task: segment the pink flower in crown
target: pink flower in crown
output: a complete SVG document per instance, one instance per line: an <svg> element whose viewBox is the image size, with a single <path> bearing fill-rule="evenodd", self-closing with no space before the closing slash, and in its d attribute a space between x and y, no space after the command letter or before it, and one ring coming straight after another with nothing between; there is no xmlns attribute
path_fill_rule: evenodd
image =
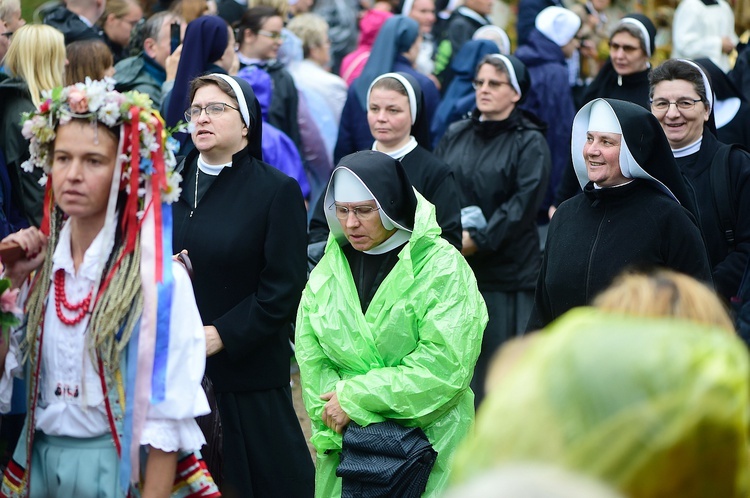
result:
<svg viewBox="0 0 750 498"><path fill-rule="evenodd" d="M70 108L73 113L80 114L86 114L89 112L88 105L88 100L85 94L81 91L75 88L72 88L68 96L68 103Z"/></svg>
<svg viewBox="0 0 750 498"><path fill-rule="evenodd" d="M17 305L17 300L20 289L6 289L0 296L0 310L4 313L10 313L19 314L23 312Z"/></svg>

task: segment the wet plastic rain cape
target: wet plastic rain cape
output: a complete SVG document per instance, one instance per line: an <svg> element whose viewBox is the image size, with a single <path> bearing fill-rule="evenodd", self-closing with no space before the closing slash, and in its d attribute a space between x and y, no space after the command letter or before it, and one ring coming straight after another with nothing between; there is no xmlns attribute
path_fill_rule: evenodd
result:
<svg viewBox="0 0 750 498"><path fill-rule="evenodd" d="M570 311L534 339L524 353L498 382L478 411L475 434L457 452L452 479L463 481L487 468L511 462L534 462L556 465L606 482L630 498L652 498L747 497L749 488L748 423L750 412L748 381L750 373L747 350L739 339L726 331L676 319L640 318L605 313L588 307Z"/></svg>
<svg viewBox="0 0 750 498"><path fill-rule="evenodd" d="M321 394L335 390L343 410L358 424L365 425L390 419L407 426L421 427L439 455L423 496L438 496L447 484L449 463L456 447L471 428L474 416L473 393L468 387L481 344L482 333L487 321L487 312L472 272L461 254L440 237L440 229L435 220L434 207L419 194L414 229L410 240L399 254L399 260L378 289L365 314L363 314L348 263L335 237L329 237L325 255L312 273L302 297L297 320L297 357L300 367L304 401L312 422L312 441L317 451L316 496L329 498L341 495L341 480L335 476L343 437L323 424L321 417L324 401L319 398Z"/></svg>

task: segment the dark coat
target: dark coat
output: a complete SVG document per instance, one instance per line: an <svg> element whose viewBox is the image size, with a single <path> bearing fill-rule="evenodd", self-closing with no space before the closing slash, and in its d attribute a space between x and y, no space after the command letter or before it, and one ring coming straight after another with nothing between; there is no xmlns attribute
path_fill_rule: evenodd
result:
<svg viewBox="0 0 750 498"><path fill-rule="evenodd" d="M452 13L446 24L436 48L435 55L435 75L440 82L443 90L447 89L453 77L451 63L454 57L465 43L472 39L474 32L481 27L491 24L491 20L462 5Z"/></svg>
<svg viewBox="0 0 750 498"><path fill-rule="evenodd" d="M534 28L528 36L528 43L518 48L515 54L527 67L531 80L531 87L520 107L531 112L547 124L546 136L552 159L552 167L549 183L541 209L545 212L553 202L556 189L566 168L570 165L570 151L571 129L575 112L573 97L568 81L568 71L564 54L558 45Z"/></svg>
<svg viewBox="0 0 750 498"><path fill-rule="evenodd" d="M589 102L597 98L610 98L634 103L639 105L650 111L649 92L649 86L648 77L650 68L640 72L624 76L618 75L608 58L595 78L588 87L584 95L584 104Z"/></svg>
<svg viewBox="0 0 750 498"><path fill-rule="evenodd" d="M362 106L357 95L354 84L349 87L345 104L342 113L337 142L334 151L334 164L337 164L339 160L345 156L358 151L371 149L374 140L371 133L367 119L367 111ZM432 81L427 77L416 71L405 57L399 54L396 58L391 71L408 73L416 79L422 91L424 101L425 119L430 123L440 100L439 92ZM426 148L430 146L429 142L421 145Z"/></svg>
<svg viewBox="0 0 750 498"><path fill-rule="evenodd" d="M78 15L69 10L63 5L59 5L48 12L44 18L43 22L57 29L63 33L66 46L72 42L93 39L102 39L96 29L85 24Z"/></svg>
<svg viewBox="0 0 750 498"><path fill-rule="evenodd" d="M460 250L461 246L461 232L460 209L458 192L452 172L444 162L421 146L417 146L414 150L406 155L400 161L414 188L436 207L436 219L442 230L441 236L455 247ZM324 195L320 199L315 208L310 223L309 243L314 243L327 241L329 230L324 210Z"/></svg>
<svg viewBox="0 0 750 498"><path fill-rule="evenodd" d="M609 286L614 278L628 267L643 265L666 267L692 276L704 282L711 282L711 271L700 231L685 208L647 181L636 179L629 184L609 189L593 189L593 183L587 184L583 195L578 195L561 204L550 223L542 266L539 275L534 308L527 330L535 330L543 327L573 307L587 305L600 292Z"/></svg>
<svg viewBox="0 0 750 498"><path fill-rule="evenodd" d="M23 137L22 132L21 117L22 113L35 111L27 83L19 78L8 78L0 83L0 149L4 153L11 184L11 198L17 208L31 225L40 226L43 212L44 189L38 182L42 174L41 168L34 168L33 173L26 173L21 168L22 163L29 158L29 141Z"/></svg>
<svg viewBox="0 0 750 498"><path fill-rule="evenodd" d="M537 15L546 8L552 6L558 6L563 7L561 0L519 0L518 7L517 22L516 27L518 42L519 45L526 43L529 35L534 28Z"/></svg>
<svg viewBox="0 0 750 498"><path fill-rule="evenodd" d="M173 248L177 251L188 249L194 270L194 288L198 307L205 325L215 325L225 346L223 351L207 359L206 372L213 382L216 393L256 391L285 387L289 384L289 349L288 340L292 330L292 323L306 279L306 215L302 195L296 181L271 166L256 160L243 151L233 156L233 166L222 170L194 210L192 188L184 187L179 201L173 205L174 221ZM195 176L198 155L196 149L187 156L183 173L186 185L190 185Z"/></svg>
<svg viewBox="0 0 750 498"><path fill-rule="evenodd" d="M484 230L468 229L478 249L477 253L467 258L475 274L481 291L515 292L534 289L541 259L539 240L535 219L546 189L550 168L550 152L543 134L544 125L531 115L516 108L506 121L479 122L476 109L472 118L452 124L434 152L452 168L458 185L461 207L480 206L488 225Z"/></svg>
<svg viewBox="0 0 750 498"><path fill-rule="evenodd" d="M700 151L691 156L676 159L678 165L694 189L696 201L700 217L700 223L713 273L713 279L717 291L727 302L737 293L744 270L747 265L750 252L750 219L747 215L750 211L750 155L742 150L733 150L729 157L729 186L732 191L729 202L734 202L734 212L738 214L735 221L735 250L730 251L719 221L719 217L715 206L714 195L710 177L710 166L720 147L728 147L719 142L710 132L704 132ZM718 167L728 167L723 164Z"/></svg>

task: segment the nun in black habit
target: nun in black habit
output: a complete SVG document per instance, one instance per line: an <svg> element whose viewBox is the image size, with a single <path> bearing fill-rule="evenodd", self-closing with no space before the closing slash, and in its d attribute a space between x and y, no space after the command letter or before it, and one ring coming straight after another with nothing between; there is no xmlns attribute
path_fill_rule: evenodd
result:
<svg viewBox="0 0 750 498"><path fill-rule="evenodd" d="M249 84L240 78L216 74L197 78L191 83L190 106L185 116L194 128L191 135L196 148L187 155L182 168L183 182L181 197L173 208L175 250L188 250L194 270L194 292L207 336L207 375L213 383L223 430L223 495L229 497L304 497L313 495L314 470L300 425L294 412L289 383L290 336L293 318L305 283L306 211L298 182L261 160L261 109Z"/></svg>
<svg viewBox="0 0 750 498"><path fill-rule="evenodd" d="M550 224L544 257L537 284L534 308L527 329L533 330L543 327L573 307L586 305L620 273L626 268L640 265L666 267L687 274L710 284L712 280L706 249L695 217L696 209L659 123L653 115L638 105L611 99L596 99L583 107L574 118L572 134L572 155L575 171L583 192L560 205Z"/></svg>
<svg viewBox="0 0 750 498"><path fill-rule="evenodd" d="M461 225L459 197L453 174L448 165L421 145L429 142L429 119L424 110L424 100L421 87L416 79L407 72L385 73L372 82L367 93L367 119L371 133L375 140L372 145L372 150L379 150L400 161L414 187L429 201L436 206L437 220L442 230L442 236L456 248L461 249ZM309 251L311 262L317 262L321 257L329 231L325 213L324 199L322 195L315 208L310 222ZM372 99L374 91L377 102Z"/></svg>

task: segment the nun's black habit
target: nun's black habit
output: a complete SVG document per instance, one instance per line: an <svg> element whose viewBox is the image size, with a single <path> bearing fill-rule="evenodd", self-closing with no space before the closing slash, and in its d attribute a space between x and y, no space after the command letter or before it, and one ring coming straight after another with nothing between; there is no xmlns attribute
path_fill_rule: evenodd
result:
<svg viewBox="0 0 750 498"><path fill-rule="evenodd" d="M240 107L246 106L249 144L234 155L231 166L224 168L213 178L198 169L198 151L193 149L184 162L182 195L173 208L174 222L173 246L177 251L187 249L193 265L195 297L204 325L215 325L225 348L207 359L206 373L213 383L223 430L223 494L228 497L313 496L314 468L291 401L289 370L291 324L305 283L306 214L302 195L297 182L261 160L261 110L250 85L242 79L228 77L239 91ZM198 180L198 202L194 197Z"/></svg>
<svg viewBox="0 0 750 498"><path fill-rule="evenodd" d="M572 146L573 162L584 192L561 204L550 223L545 252L537 284L534 309L528 326L529 330L541 328L573 307L589 304L594 297L608 286L616 276L628 267L645 265L666 267L692 276L707 283L711 283L711 271L701 233L692 214L695 210L685 183L676 165L669 145L658 121L650 112L632 103L606 99L598 99L583 107L574 120ZM609 188L596 188L588 180L582 152L592 106L597 103L606 103L614 113L622 131L622 146L629 150L631 183ZM624 155L621 151L620 162L622 167Z"/></svg>

